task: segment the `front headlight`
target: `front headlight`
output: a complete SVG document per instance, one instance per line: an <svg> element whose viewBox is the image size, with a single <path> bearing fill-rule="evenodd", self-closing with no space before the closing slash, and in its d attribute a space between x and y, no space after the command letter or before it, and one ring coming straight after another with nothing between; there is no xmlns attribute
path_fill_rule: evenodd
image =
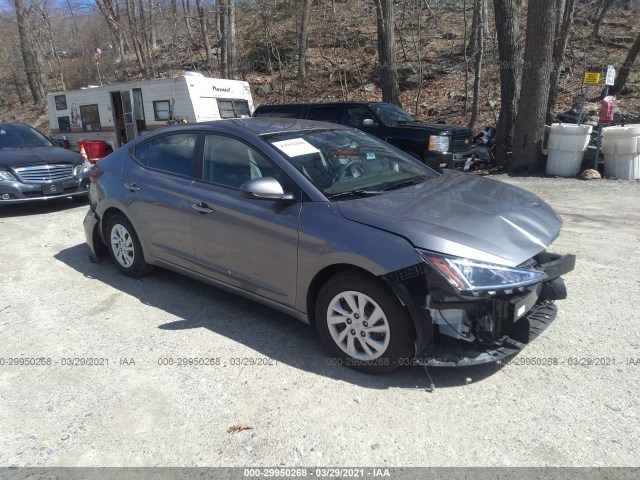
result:
<svg viewBox="0 0 640 480"><path fill-rule="evenodd" d="M537 283L546 277L546 273L536 270L507 267L499 265L477 261L469 259L437 255L428 252L420 251L422 258L430 265L455 288L462 291L503 290Z"/></svg>
<svg viewBox="0 0 640 480"><path fill-rule="evenodd" d="M450 137L444 136L431 135L429 139L429 150L436 151L444 153L449 151L450 141Z"/></svg>
<svg viewBox="0 0 640 480"><path fill-rule="evenodd" d="M13 176L10 172L6 171L1 171L0 169L0 180L8 181L12 182L17 180Z"/></svg>
<svg viewBox="0 0 640 480"><path fill-rule="evenodd" d="M78 178L83 176L83 175L89 171L92 166L93 165L89 162L85 160L82 165L77 165L74 169L74 176Z"/></svg>

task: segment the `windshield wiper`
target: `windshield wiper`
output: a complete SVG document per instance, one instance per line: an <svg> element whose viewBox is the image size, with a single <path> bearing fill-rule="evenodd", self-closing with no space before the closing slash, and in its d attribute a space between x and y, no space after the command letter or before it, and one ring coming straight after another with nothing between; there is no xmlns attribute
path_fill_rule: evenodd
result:
<svg viewBox="0 0 640 480"><path fill-rule="evenodd" d="M425 181L429 178L420 176L418 177L414 177L409 179L396 182L390 182L384 185L381 190L386 191L398 189L408 186L414 185Z"/></svg>
<svg viewBox="0 0 640 480"><path fill-rule="evenodd" d="M380 191L376 191L361 189L357 190L352 190L333 194L325 195L330 199L340 198L355 197L370 196L379 195L384 193Z"/></svg>

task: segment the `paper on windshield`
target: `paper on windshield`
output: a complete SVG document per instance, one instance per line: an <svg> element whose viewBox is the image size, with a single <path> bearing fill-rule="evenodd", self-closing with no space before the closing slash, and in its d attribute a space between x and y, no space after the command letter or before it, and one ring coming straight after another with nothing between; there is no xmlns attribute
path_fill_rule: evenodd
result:
<svg viewBox="0 0 640 480"><path fill-rule="evenodd" d="M315 153L319 153L319 150L302 138L296 138L292 139L286 140L271 143L272 145L279 149L289 157L294 157L309 154Z"/></svg>

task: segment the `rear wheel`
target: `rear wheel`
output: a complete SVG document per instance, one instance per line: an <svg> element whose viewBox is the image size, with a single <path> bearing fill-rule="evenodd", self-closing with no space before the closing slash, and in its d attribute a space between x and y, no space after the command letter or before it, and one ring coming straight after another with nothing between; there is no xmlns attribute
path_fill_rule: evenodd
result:
<svg viewBox="0 0 640 480"><path fill-rule="evenodd" d="M359 273L346 272L337 275L329 280L320 291L316 304L315 317L320 336L331 352L343 364L366 372L379 373L392 371L402 363L402 359L411 357L414 337L407 313L395 296L378 280Z"/></svg>
<svg viewBox="0 0 640 480"><path fill-rule="evenodd" d="M151 265L146 264L139 239L133 227L129 221L124 215L116 214L109 219L107 230L107 240L111 257L121 272L128 276L134 277L138 277L149 273L152 269Z"/></svg>

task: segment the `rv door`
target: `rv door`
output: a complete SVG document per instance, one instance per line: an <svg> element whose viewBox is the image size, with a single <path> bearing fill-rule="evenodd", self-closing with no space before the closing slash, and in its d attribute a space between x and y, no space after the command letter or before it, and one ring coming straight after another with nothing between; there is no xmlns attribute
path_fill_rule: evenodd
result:
<svg viewBox="0 0 640 480"><path fill-rule="evenodd" d="M133 95L132 90L121 90L121 96L122 108L126 134L126 141L128 142L138 137L138 135L136 122L133 113Z"/></svg>

